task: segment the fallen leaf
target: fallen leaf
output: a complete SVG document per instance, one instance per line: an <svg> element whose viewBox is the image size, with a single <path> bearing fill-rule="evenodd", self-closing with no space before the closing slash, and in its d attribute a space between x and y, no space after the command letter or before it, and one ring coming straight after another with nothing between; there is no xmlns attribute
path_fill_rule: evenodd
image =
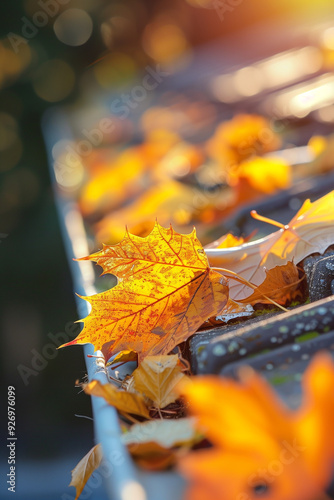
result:
<svg viewBox="0 0 334 500"><path fill-rule="evenodd" d="M113 366L119 363L122 364L133 361L137 361L138 360L138 356L136 352L132 350L124 350L114 357L112 361L108 362L105 367L112 366Z"/></svg>
<svg viewBox="0 0 334 500"><path fill-rule="evenodd" d="M273 303L265 297L267 297L282 305L287 305L297 298L302 296L300 289L300 284L304 277L299 278L298 268L291 262L289 262L282 266L277 266L266 271L266 277L262 284L258 286L250 296L240 301L240 302L254 305L258 303L267 304Z"/></svg>
<svg viewBox="0 0 334 500"><path fill-rule="evenodd" d="M110 210L114 210L129 198L131 199L145 189L146 183L144 177L145 171L149 168L138 148L129 148L113 158L106 158L106 161L101 163L99 170L95 174L86 184L81 191L79 202L80 208L84 215L89 215L96 212L103 213ZM126 170L126 176L123 175Z"/></svg>
<svg viewBox="0 0 334 500"><path fill-rule="evenodd" d="M175 180L166 181L160 182L150 187L139 197L133 200L130 204L103 217L95 226L95 233L98 242L105 243L113 243L119 240L124 233L124 227L127 226L130 232L143 236L148 235L152 227L152 214L159 219L161 224L172 224L184 227L197 220L205 209L213 205L213 199L201 194L199 190L178 182Z"/></svg>
<svg viewBox="0 0 334 500"><path fill-rule="evenodd" d="M217 240L214 241L207 245L204 246L205 250L209 248L229 248L242 245L243 244L250 239L248 238L246 239L242 237L237 237L230 233L224 235Z"/></svg>
<svg viewBox="0 0 334 500"><path fill-rule="evenodd" d="M237 193L237 198L236 203L239 205L271 194L279 190L286 189L291 186L291 166L281 159L256 157L241 163L235 168L230 170L229 177L229 184L234 187Z"/></svg>
<svg viewBox="0 0 334 500"><path fill-rule="evenodd" d="M181 179L191 173L193 173L204 163L205 159L203 153L199 147L185 142L180 142L172 148L170 150L161 160L156 166L154 173L154 177L158 180L179 179Z"/></svg>
<svg viewBox="0 0 334 500"><path fill-rule="evenodd" d="M130 445L128 449L132 457L135 461L138 466L149 471L160 471L165 470L175 465L177 459L175 450L169 449L164 448L158 444L153 442L153 443L144 444L140 445Z"/></svg>
<svg viewBox="0 0 334 500"><path fill-rule="evenodd" d="M142 416L149 419L150 417L144 398L139 394L129 392L115 388L111 383L101 384L98 380L94 380L89 383L82 386L86 393L93 396L102 397L106 400L107 403L115 407L119 411Z"/></svg>
<svg viewBox="0 0 334 500"><path fill-rule="evenodd" d="M72 478L71 482L68 486L74 486L76 489L76 495L75 500L77 500L83 491L84 487L92 473L100 466L103 457L101 445L97 444L86 454L72 471Z"/></svg>
<svg viewBox="0 0 334 500"><path fill-rule="evenodd" d="M282 404L269 384L252 370L245 367L241 373L241 382L212 376L195 377L182 383L179 390L188 401L191 414L195 416L198 427L212 442L213 448L194 452L180 459L180 469L190 482L187 500L208 500L212 498L223 500L227 498L244 498L256 500L260 491L270 500L312 500L323 497L323 492L331 480L334 461L334 439L331 431L334 414L334 365L330 355L322 353L315 356L303 379L304 402L298 410L290 410Z"/></svg>
<svg viewBox="0 0 334 500"><path fill-rule="evenodd" d="M83 320L84 328L77 338L61 347L78 344L92 343L96 350L102 350L106 360L116 353L129 349L137 352L139 363L148 355L168 354L176 345L184 341L198 329L205 319L218 313L226 304L228 296L228 287L225 279L218 273L210 269L205 253L195 234L195 230L189 235L183 235L175 232L172 227L165 229L157 223L151 233L145 239L127 233L122 241L117 245L104 247L102 251L86 258L100 262L105 272L112 272L120 278L119 283L112 289L90 297L84 297L92 306L92 312Z"/></svg>
<svg viewBox="0 0 334 500"><path fill-rule="evenodd" d="M128 432L122 434L122 440L125 445L130 446L150 443L154 442L166 449L191 443L198 439L200 435L195 425L195 418L191 417L186 418L162 420L158 419L138 424L134 424Z"/></svg>
<svg viewBox="0 0 334 500"><path fill-rule="evenodd" d="M274 133L269 121L264 117L257 115L240 114L235 116L231 120L221 123L217 128L212 138L208 141L207 148L210 156L224 164L228 157L230 163L237 163L253 156L276 150L280 145L281 141L278 135Z"/></svg>
<svg viewBox="0 0 334 500"><path fill-rule="evenodd" d="M174 390L175 386L186 376L181 371L179 363L178 355L162 355L158 356L149 356L144 359L138 368L134 371L132 375L134 379L134 389L139 393L152 400L154 406L158 408L163 408L172 403L178 398L178 394Z"/></svg>
<svg viewBox="0 0 334 500"><path fill-rule="evenodd" d="M275 267L284 265L291 261L298 264L307 256L313 253L323 253L334 241L333 227L334 223L334 190L326 195L312 203L307 199L289 224L263 238L236 247L219 249L205 248L210 265L225 268L237 273L255 285L260 285L265 279L267 271ZM239 301L251 295L252 289L247 286L231 280L230 285L230 295L233 300Z"/></svg>
<svg viewBox="0 0 334 500"><path fill-rule="evenodd" d="M326 485L329 477L332 477L334 457L334 435L332 429L333 425L334 407L334 365L333 360L327 352L323 351L314 357L303 378L304 396L302 404L297 413L296 418L296 424L303 443L305 443L305 462L307 465L308 473L316 477L319 484Z"/></svg>
<svg viewBox="0 0 334 500"><path fill-rule="evenodd" d="M128 447L129 451L138 464L147 469L152 470L161 470L175 464L176 460L176 450L185 447L189 448L202 439L202 437L195 427L193 418L183 418L181 419L157 420L133 425L129 431L122 435L122 441Z"/></svg>

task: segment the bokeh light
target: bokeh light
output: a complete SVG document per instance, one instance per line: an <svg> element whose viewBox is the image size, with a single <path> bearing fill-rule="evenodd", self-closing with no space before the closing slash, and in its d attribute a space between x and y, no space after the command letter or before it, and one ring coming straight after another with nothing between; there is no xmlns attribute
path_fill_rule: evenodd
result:
<svg viewBox="0 0 334 500"><path fill-rule="evenodd" d="M73 89L75 82L75 73L68 63L62 60L56 59L52 59L40 65L33 78L33 87L37 95L42 99L49 102L57 102L62 100L68 96Z"/></svg>
<svg viewBox="0 0 334 500"><path fill-rule="evenodd" d="M6 85L8 81L13 81L30 65L32 57L31 49L27 43L20 44L20 50L16 52L13 49L10 43L10 39L5 39L0 42L0 87Z"/></svg>
<svg viewBox="0 0 334 500"><path fill-rule="evenodd" d="M103 88L110 89L110 87L114 86L118 87L134 77L136 69L136 63L129 55L119 52L114 51L114 52L108 55L94 65L94 74L97 81Z"/></svg>
<svg viewBox="0 0 334 500"><path fill-rule="evenodd" d="M163 64L168 64L170 63L190 49L190 45L187 39L185 32L177 25L173 19L162 17L164 18L157 18L151 23L146 26L143 36L143 47L146 53L154 60Z"/></svg>
<svg viewBox="0 0 334 500"><path fill-rule="evenodd" d="M80 46L86 43L92 35L93 29L93 22L91 17L85 10L76 8L70 8L61 13L57 18L54 23L53 29L58 39L63 43L70 46Z"/></svg>

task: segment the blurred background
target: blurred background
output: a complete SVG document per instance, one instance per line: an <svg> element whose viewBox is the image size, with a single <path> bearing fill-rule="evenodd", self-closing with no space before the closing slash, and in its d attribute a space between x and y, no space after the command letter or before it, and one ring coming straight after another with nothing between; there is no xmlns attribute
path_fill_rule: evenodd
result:
<svg viewBox="0 0 334 500"><path fill-rule="evenodd" d="M2 400L1 429L6 433L6 393L8 384L16 387L17 433L17 461L19 498L74 498L73 488L69 490L70 471L94 443L92 421L75 415L91 416L90 401L74 384L86 374L81 347L56 351L54 346L74 337L73 322L78 319L68 261L65 252L57 214L49 164L53 127L57 128L55 159L59 158L62 141L70 134L77 141L87 138L93 143L97 136L92 132L105 119L102 142L104 162L115 144L142 144L144 133L163 127L171 133L176 132L192 143L209 139L218 123L239 113L258 112L278 121L290 132L289 141L295 145L305 144L314 133L330 133L334 119L334 28L333 3L329 0L215 0L80 0L17 0L0 4L0 152L1 360ZM69 177L55 175L63 196L78 196L74 190L84 174L77 167ZM125 101L124 91L135 88L149 74L159 85L159 94L137 91L131 101ZM1 499L6 495L6 450L1 450ZM286 87L304 81L309 85L289 96ZM98 215L82 204L89 223L95 224ZM284 58L272 60L269 68L260 62L282 52ZM102 498L95 488L90 498ZM162 144L175 144L169 135ZM96 162L90 158L87 162L93 170ZM195 164L200 161L196 155L190 159ZM54 124L57 116L61 116L60 125ZM153 221L156 216L152 209L149 215Z"/></svg>

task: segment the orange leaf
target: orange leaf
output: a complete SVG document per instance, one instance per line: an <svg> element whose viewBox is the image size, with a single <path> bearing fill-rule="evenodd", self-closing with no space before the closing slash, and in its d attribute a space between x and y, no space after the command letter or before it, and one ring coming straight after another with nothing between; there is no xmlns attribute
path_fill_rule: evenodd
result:
<svg viewBox="0 0 334 500"><path fill-rule="evenodd" d="M76 489L76 495L75 500L77 500L83 491L84 487L92 473L100 466L103 457L102 452L101 445L97 444L86 454L72 471L72 478L71 482L68 486L74 486Z"/></svg>
<svg viewBox="0 0 334 500"><path fill-rule="evenodd" d="M260 155L270 151L273 151L279 147L281 142L279 136L273 132L269 121L262 116L256 115L239 114L234 116L231 120L221 123L217 128L213 136L208 142L207 148L210 156L224 164L227 158L229 158L229 163L238 163L254 155Z"/></svg>
<svg viewBox="0 0 334 500"><path fill-rule="evenodd" d="M186 500L201 500L235 498L247 498L251 500L258 498L256 488L266 488L266 499L271 500L312 500L323 497L322 493L330 481L334 463L334 440L332 436L332 424L334 416L334 362L328 354L317 354L307 370L303 380L303 391L306 399L298 411L289 410L281 403L268 383L249 368L244 368L241 374L241 382L212 376L195 377L180 384L179 391L189 402L189 409L197 419L199 428L211 441L214 445L211 449L192 453L180 460L180 469L192 483Z"/></svg>
<svg viewBox="0 0 334 500"><path fill-rule="evenodd" d="M218 273L210 269L205 253L195 234L195 230L189 235L177 234L172 227L166 229L157 224L147 238L140 238L127 233L121 243L109 247L105 246L102 251L88 258L96 261L102 265L105 272L112 272L120 278L118 285L112 289L84 299L89 301L92 306L92 312L84 320L84 329L75 340L64 345L92 343L97 351L101 349L106 359L119 352L128 349L136 351L140 362L148 355L166 354L196 331L207 318L214 315L225 306L228 296L228 289L225 279Z"/></svg>
<svg viewBox="0 0 334 500"><path fill-rule="evenodd" d="M108 158L108 151L105 152L106 157L105 161L100 163L100 169L87 183L82 190L79 201L82 212L86 215L96 212L103 212L114 209L121 205L127 199L133 197L142 191L145 187L143 176L148 167L138 148L133 147L122 152L117 156L113 158ZM123 175L126 170L126 176Z"/></svg>
<svg viewBox="0 0 334 500"><path fill-rule="evenodd" d="M296 298L301 293L299 290L299 285L303 278L299 278L298 268L291 262L289 262L282 266L277 266L266 271L266 277L262 284L258 286L252 295L240 301L240 302L254 305L258 303L266 304L270 304L271 302L265 298L265 296L282 305L286 305Z"/></svg>
<svg viewBox="0 0 334 500"><path fill-rule="evenodd" d="M204 246L205 250L209 248L211 249L214 248L229 248L242 245L244 243L249 240L249 238L237 237L230 233L227 233L221 237L217 240L207 245Z"/></svg>
<svg viewBox="0 0 334 500"><path fill-rule="evenodd" d="M162 356L152 356L146 357L138 368L133 372L134 384L134 389L141 394L152 400L153 404L158 408L163 408L172 403L178 398L178 394L174 390L177 383L182 379L186 377L181 371L179 364L178 355L166 355Z"/></svg>
<svg viewBox="0 0 334 500"><path fill-rule="evenodd" d="M334 223L334 190L316 201L312 203L308 199L287 226L282 225L281 229L261 239L244 244L238 247L223 249L205 249L210 265L227 268L237 273L247 280L258 286L265 280L267 271L275 267L284 265L291 261L298 263L313 252L323 253L334 241L333 227ZM251 288L231 280L230 287L230 295L232 299L239 301L251 295Z"/></svg>
<svg viewBox="0 0 334 500"><path fill-rule="evenodd" d="M326 484L328 477L332 474L334 458L334 437L333 433L334 403L334 364L330 355L325 352L320 352L314 359L303 377L304 397L303 403L297 414L296 422L301 436L307 450L305 458L310 473L316 476L318 481L322 484Z"/></svg>
<svg viewBox="0 0 334 500"><path fill-rule="evenodd" d="M168 224L171 222L175 225L183 225L188 224L194 219L196 214L200 212L212 204L208 197L204 197L198 190L175 180L170 180L157 183L151 186L139 197L135 199L128 205L107 215L96 224L95 230L97 241L103 243L113 243L118 240L124 233L124 227L126 224L131 232L135 232L141 236L146 236L152 228L152 213L156 216L162 224ZM202 202L200 210L196 204L198 198Z"/></svg>
<svg viewBox="0 0 334 500"><path fill-rule="evenodd" d="M148 410L146 406L145 401L141 395L117 389L111 383L103 384L96 380L94 380L83 386L84 391L88 394L93 396L102 397L111 405L121 411L128 413L142 416L146 418L150 418Z"/></svg>
<svg viewBox="0 0 334 500"><path fill-rule="evenodd" d="M237 203L241 204L265 195L268 196L276 191L289 188L291 184L291 167L284 161L280 159L255 157L242 163L230 171L229 184L235 187L238 196Z"/></svg>

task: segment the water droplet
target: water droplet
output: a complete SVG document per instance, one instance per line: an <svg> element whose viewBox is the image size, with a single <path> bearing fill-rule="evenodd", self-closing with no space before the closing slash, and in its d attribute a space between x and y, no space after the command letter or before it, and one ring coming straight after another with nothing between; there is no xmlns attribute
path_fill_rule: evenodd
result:
<svg viewBox="0 0 334 500"><path fill-rule="evenodd" d="M212 351L215 356L221 356L225 354L226 354L226 349L223 345L219 344L217 344L213 349Z"/></svg>
<svg viewBox="0 0 334 500"><path fill-rule="evenodd" d="M228 349L229 352L233 352L237 350L239 346L237 342L233 341L229 344Z"/></svg>

